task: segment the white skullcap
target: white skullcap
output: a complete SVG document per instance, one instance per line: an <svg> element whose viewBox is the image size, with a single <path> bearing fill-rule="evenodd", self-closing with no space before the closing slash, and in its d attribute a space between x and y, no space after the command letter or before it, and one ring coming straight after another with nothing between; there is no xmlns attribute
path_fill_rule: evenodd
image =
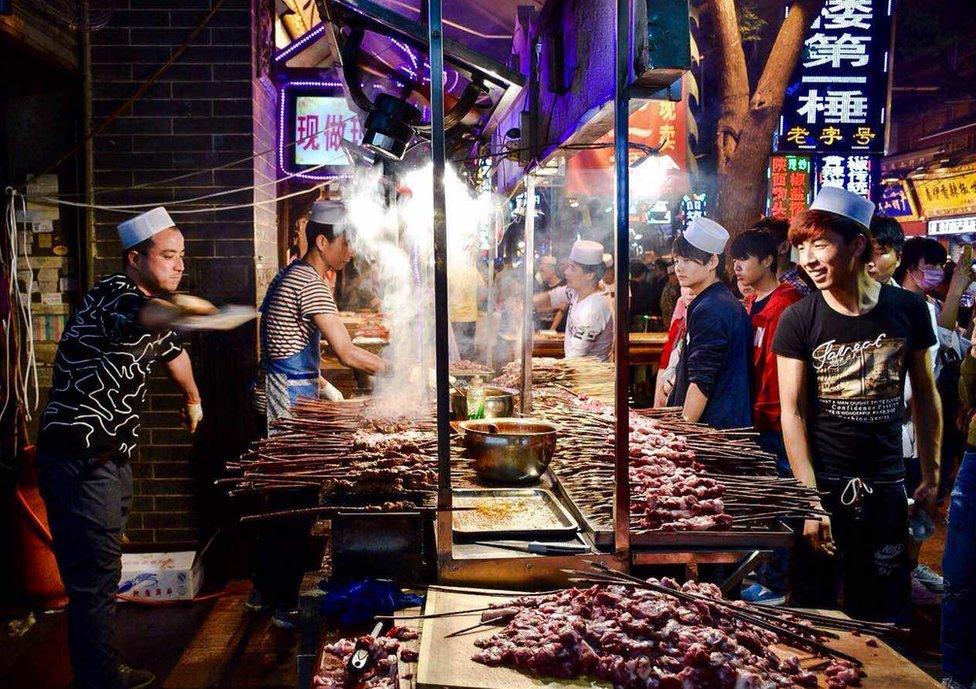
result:
<svg viewBox="0 0 976 689"><path fill-rule="evenodd" d="M697 217L691 221L683 234L684 239L693 246L704 252L717 255L723 253L729 237L728 231L716 222L704 217Z"/></svg>
<svg viewBox="0 0 976 689"><path fill-rule="evenodd" d="M817 210L829 212L846 217L870 229L871 221L875 211L875 204L859 195L838 187L826 186L821 189L810 206L810 210Z"/></svg>
<svg viewBox="0 0 976 689"><path fill-rule="evenodd" d="M164 207L157 207L151 210L134 217L119 224L117 229L121 240L123 249L128 249L164 230L176 226L174 222Z"/></svg>
<svg viewBox="0 0 976 689"><path fill-rule="evenodd" d="M603 246L595 241L585 240L577 240L573 245L569 256L570 260L580 264L589 266L598 265L603 262Z"/></svg>
<svg viewBox="0 0 976 689"><path fill-rule="evenodd" d="M341 202L329 200L317 201L313 204L310 215L310 221L322 224L331 225L338 227L343 225L346 217L345 207Z"/></svg>

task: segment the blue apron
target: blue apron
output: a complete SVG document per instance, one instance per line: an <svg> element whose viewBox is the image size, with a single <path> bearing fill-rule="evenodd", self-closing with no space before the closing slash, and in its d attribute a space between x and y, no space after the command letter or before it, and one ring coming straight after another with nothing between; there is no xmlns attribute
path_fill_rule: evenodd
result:
<svg viewBox="0 0 976 689"><path fill-rule="evenodd" d="M272 359L264 355L264 343L262 343L262 364L265 374L265 385L267 400L267 419L269 424L277 418L292 416L291 409L300 397L317 398L319 394L320 361L321 355L320 346L321 334L316 330L305 347L297 353L282 359ZM276 279L269 287L260 310L264 312L270 298L276 289L280 279ZM278 276L283 278L285 270Z"/></svg>

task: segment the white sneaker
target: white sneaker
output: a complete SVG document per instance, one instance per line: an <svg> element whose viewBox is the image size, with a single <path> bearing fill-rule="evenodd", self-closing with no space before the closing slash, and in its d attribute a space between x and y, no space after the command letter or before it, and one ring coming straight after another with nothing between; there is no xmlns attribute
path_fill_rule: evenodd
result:
<svg viewBox="0 0 976 689"><path fill-rule="evenodd" d="M926 565L918 564L912 573L912 578L921 582L925 587L934 592L940 594L944 593L944 578Z"/></svg>

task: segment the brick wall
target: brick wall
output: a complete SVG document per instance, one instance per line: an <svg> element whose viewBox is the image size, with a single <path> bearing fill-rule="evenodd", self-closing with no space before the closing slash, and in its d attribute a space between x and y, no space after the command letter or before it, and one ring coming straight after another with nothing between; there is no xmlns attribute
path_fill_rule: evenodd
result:
<svg viewBox="0 0 976 689"><path fill-rule="evenodd" d="M159 203L273 181L273 158L229 164L273 145L274 95L256 78L252 58L252 14L249 0L228 0L195 42L133 108L129 114L113 123L94 143L95 193L98 203ZM204 402L205 421L194 438L180 426L181 399L174 386L160 374L152 380L138 456L134 463L135 495L127 536L140 545L190 542L223 518L222 503L211 485L225 460L237 455L250 439L252 417L248 387L256 362L256 335L253 323L234 332L193 336L188 344ZM110 26L92 35L93 107L96 126L169 57L210 9L211 0L118 0ZM218 303L256 304L268 261L273 269L276 255L264 247L270 241L274 245L276 213L273 203L255 208L174 216L186 239L187 259L183 288ZM115 227L121 216L106 211L96 214L94 265L97 277L120 269L120 248ZM244 204L274 195L274 185L220 196L213 201L222 205ZM228 167L172 182L160 182L174 176L219 166ZM112 187L161 183L153 189L112 191Z"/></svg>

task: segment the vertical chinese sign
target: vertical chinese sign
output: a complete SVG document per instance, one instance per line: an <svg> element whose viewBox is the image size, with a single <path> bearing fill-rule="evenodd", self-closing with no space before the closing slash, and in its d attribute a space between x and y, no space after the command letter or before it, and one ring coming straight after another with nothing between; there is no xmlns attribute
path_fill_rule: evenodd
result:
<svg viewBox="0 0 976 689"><path fill-rule="evenodd" d="M769 178L769 191L767 213L770 217L778 217L788 219L807 208L809 203L812 184L811 160L808 156L788 154L773 154L770 159Z"/></svg>
<svg viewBox="0 0 976 689"><path fill-rule="evenodd" d="M879 195L879 162L877 156L863 155L840 155L830 154L815 157L816 171L817 191L826 186L840 187L871 200L877 199Z"/></svg>
<svg viewBox="0 0 976 689"><path fill-rule="evenodd" d="M781 152L811 151L842 154L857 153L884 154L886 138L892 0L826 0L823 10L810 29L800 61L787 90L776 148Z"/></svg>

